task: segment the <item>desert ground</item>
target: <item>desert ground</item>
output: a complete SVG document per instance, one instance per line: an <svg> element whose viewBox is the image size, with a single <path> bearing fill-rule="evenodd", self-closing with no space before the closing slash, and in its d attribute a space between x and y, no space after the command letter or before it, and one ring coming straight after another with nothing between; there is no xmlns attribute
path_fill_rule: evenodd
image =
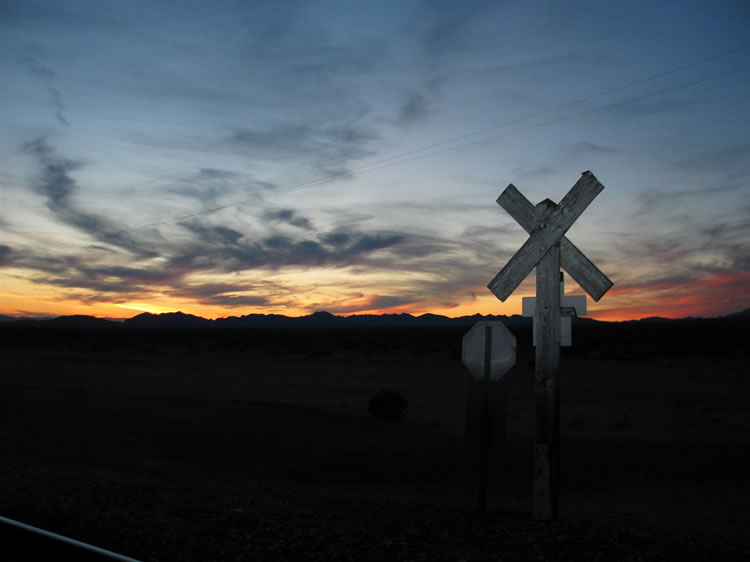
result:
<svg viewBox="0 0 750 562"><path fill-rule="evenodd" d="M508 388L507 445L492 471L488 516L477 518L474 475L463 448L469 376L459 360L462 329L334 329L115 331L2 328L0 390L0 515L142 560L700 560L750 560L750 485L750 355L745 322L734 326L701 324L680 328L651 327L582 327L574 332L574 347L563 350L561 380L561 486L558 521L544 524L531 519L531 466L534 429L533 351L526 333L518 333L518 362L506 377ZM410 402L406 417L400 421L376 420L367 414L369 399L382 388L396 389Z"/></svg>

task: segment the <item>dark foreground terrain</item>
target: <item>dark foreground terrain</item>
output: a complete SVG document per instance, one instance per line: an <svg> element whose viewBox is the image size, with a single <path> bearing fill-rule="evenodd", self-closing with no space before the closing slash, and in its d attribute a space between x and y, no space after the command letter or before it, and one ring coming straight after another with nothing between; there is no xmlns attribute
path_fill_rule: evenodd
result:
<svg viewBox="0 0 750 562"><path fill-rule="evenodd" d="M388 329L172 330L83 330L2 326L0 330L0 514L142 560L741 560L749 558L750 387L747 323L696 322L677 326L581 326L562 358L562 481L559 522L538 523L531 521L531 455L533 439L532 351L526 334L519 331L519 363L509 375L508 447L503 465L494 469L488 518L478 521L462 447L468 378L460 362L461 329ZM398 422L373 419L366 414L369 398L382 388L394 388L411 402L406 418Z"/></svg>

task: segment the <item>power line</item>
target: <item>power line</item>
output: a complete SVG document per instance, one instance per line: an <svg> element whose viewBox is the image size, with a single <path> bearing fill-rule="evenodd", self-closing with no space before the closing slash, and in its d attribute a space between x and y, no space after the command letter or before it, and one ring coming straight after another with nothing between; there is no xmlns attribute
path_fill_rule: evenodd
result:
<svg viewBox="0 0 750 562"><path fill-rule="evenodd" d="M494 125L394 155L346 172L324 176L293 185L277 189L274 193L286 193L303 189L334 180L380 170L436 155L493 141L502 138L590 114L721 78L750 69L750 67L743 67L660 90L576 113L566 116L548 120L515 130L457 145L448 146L438 150L433 149L453 143L544 115L655 80L726 57L750 48L750 43L726 51L618 86L604 90L545 109L501 122ZM113 234L121 234L181 221L218 212L233 207L243 205L255 200L255 196L245 199L187 214L120 230Z"/></svg>
<svg viewBox="0 0 750 562"><path fill-rule="evenodd" d="M276 190L276 193L286 193L303 189L335 179L339 179L375 171L426 158L443 153L497 140L505 137L580 117L615 107L682 89L721 78L744 71L750 70L750 65L686 83L590 109L570 115L545 121L519 129L461 144L448 147L394 162L390 161L410 154L414 154L426 149L418 149L381 161L383 164L379 166L372 165L340 174L320 178ZM227 208L243 204L252 200L248 199L235 202L183 216L140 226L144 227L152 227L214 213ZM444 141L430 146L437 147L453 141ZM486 132L500 127L496 126L483 130ZM578 102L572 102L558 107L566 107ZM598 96L589 96L581 99L589 100ZM552 110L545 110L534 115L540 115ZM514 120L511 122L519 122L527 117ZM471 134L456 138L469 138Z"/></svg>
<svg viewBox="0 0 750 562"><path fill-rule="evenodd" d="M365 173L417 160L435 155L492 141L509 136L564 121L587 115L622 105L689 87L701 83L707 82L744 71L750 70L750 65L726 72L665 89L620 101L566 116L546 121L523 128L497 135L427 153L407 159L374 168L370 168L358 172L351 171L339 177L344 177L358 173ZM300 185L284 189L283 192L291 191L308 186Z"/></svg>
<svg viewBox="0 0 750 562"><path fill-rule="evenodd" d="M335 180L375 171L451 151L472 146L549 125L583 116L610 108L685 88L701 83L717 79L746 70L750 67L744 67L643 95L616 102L567 116L546 121L523 128L430 152L409 158L403 159L410 156L530 119L582 103L699 66L750 48L749 43L738 47L621 85L563 103L556 106L504 121L498 124L385 158L364 166L343 173L324 176L278 189L274 193L287 193ZM215 213L228 208L248 203L253 199L245 199L189 214L142 225L136 228L148 228Z"/></svg>
<svg viewBox="0 0 750 562"><path fill-rule="evenodd" d="M750 43L745 45L666 71L651 75L638 80L566 102L554 107L527 114L520 117L507 120L492 126L461 135L379 160L354 171L355 172L393 160L461 140L533 118L553 112L606 95L627 89L637 85L651 81L695 67L730 55L750 48Z"/></svg>

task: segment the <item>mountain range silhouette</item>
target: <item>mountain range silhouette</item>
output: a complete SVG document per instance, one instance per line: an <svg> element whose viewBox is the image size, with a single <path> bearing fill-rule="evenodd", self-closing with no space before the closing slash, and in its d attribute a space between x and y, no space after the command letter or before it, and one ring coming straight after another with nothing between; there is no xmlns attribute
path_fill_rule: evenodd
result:
<svg viewBox="0 0 750 562"><path fill-rule="evenodd" d="M306 316L292 317L275 314L253 314L218 318L213 320L178 311L168 313L154 314L145 312L123 321L99 318L86 315L73 315L38 319L22 318L0 315L0 322L27 325L79 328L115 328L119 326L134 328L211 328L276 327L469 327L479 321L501 321L508 326L523 326L531 324L532 319L516 315L511 316L478 314L453 318L429 313L417 316L404 313L375 315L371 314L344 316L339 316L323 311L316 312ZM677 322L681 320L695 320L696 318L673 319L658 317L649 317L644 319L621 322L625 324L644 324ZM577 324L613 324L586 317L572 319ZM728 315L720 318L737 319L750 317L750 308Z"/></svg>

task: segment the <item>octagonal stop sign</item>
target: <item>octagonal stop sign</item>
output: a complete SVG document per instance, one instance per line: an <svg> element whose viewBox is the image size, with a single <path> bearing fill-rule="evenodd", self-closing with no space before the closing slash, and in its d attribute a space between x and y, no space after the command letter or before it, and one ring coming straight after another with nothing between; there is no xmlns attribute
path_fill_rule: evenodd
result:
<svg viewBox="0 0 750 562"><path fill-rule="evenodd" d="M516 362L516 338L505 326L501 321L479 321L463 336L462 349L462 361L474 378L484 379L486 375L486 364L489 369L488 375L490 380L500 380Z"/></svg>

